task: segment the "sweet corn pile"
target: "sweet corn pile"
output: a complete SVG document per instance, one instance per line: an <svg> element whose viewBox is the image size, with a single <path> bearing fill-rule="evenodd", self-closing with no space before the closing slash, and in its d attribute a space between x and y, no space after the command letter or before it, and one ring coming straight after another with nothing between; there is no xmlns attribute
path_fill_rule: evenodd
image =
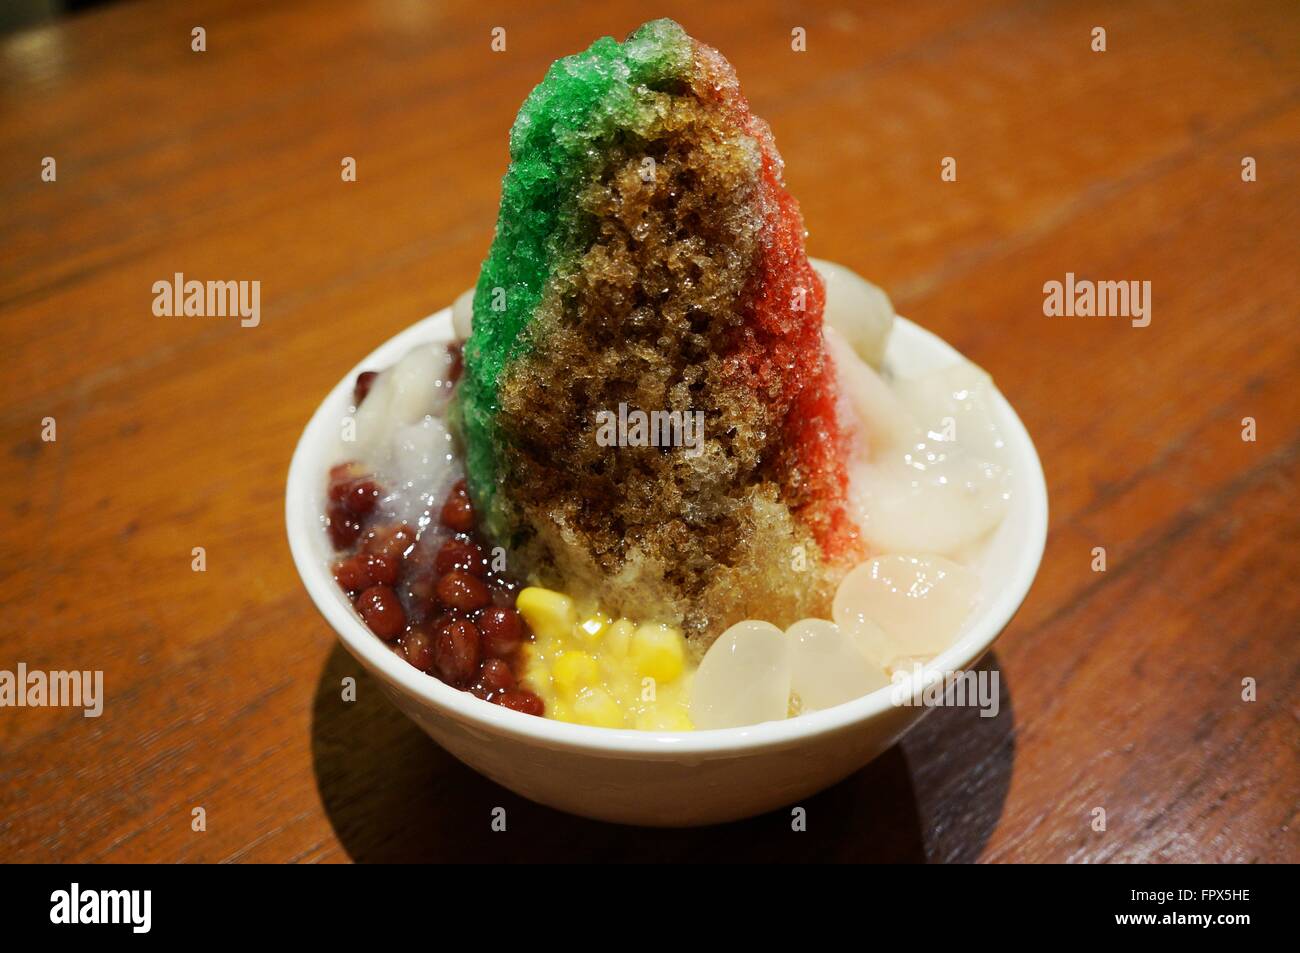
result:
<svg viewBox="0 0 1300 953"><path fill-rule="evenodd" d="M638 624L626 619L615 620L595 609L580 613L572 598L562 593L538 587L527 587L518 594L516 607L534 632L534 641L525 646L524 685L544 699L547 717L594 726L662 731L693 730L689 715L689 685L694 669L688 670L685 636L679 629L663 624Z"/></svg>

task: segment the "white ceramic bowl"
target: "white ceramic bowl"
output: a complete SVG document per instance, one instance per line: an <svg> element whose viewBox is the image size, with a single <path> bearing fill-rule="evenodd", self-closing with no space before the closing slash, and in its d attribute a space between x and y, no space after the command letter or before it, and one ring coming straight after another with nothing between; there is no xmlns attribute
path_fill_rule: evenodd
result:
<svg viewBox="0 0 1300 953"><path fill-rule="evenodd" d="M452 339L450 309L445 309L404 330L370 354L339 382L315 413L299 441L289 471L286 500L288 538L296 566L313 601L348 649L396 705L446 750L471 767L525 797L571 813L609 821L660 826L700 825L744 818L798 801L852 774L895 742L927 709L892 705L888 688L830 709L791 719L738 728L680 733L653 733L582 726L520 714L480 700L408 665L367 629L331 576L332 551L321 523L328 469L336 462L340 419L348 412L356 374L392 365L417 343ZM955 643L930 664L942 672L971 667L988 649L1021 604L1035 576L1045 544L1048 506L1044 477L1032 441L1009 404L998 393L995 407L1008 445L1014 485L1010 509L981 560L982 600ZM900 317L891 336L885 362L901 377L952 364L959 354L938 337Z"/></svg>

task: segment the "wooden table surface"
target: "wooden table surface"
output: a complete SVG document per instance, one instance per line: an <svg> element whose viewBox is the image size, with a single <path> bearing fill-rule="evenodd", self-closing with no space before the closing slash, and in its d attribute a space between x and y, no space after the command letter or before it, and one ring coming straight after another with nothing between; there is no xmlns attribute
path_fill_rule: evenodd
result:
<svg viewBox="0 0 1300 953"><path fill-rule="evenodd" d="M983 664L1001 670L1001 715L942 709L860 774L807 802L809 832L792 834L787 811L705 831L654 832L586 822L529 804L460 766L387 703L339 646L300 585L284 540L283 486L292 447L314 406L361 354L470 286L491 235L511 118L550 60L641 22L644 3L353 2L211 3L127 2L0 39L0 307L3 353L0 669L103 669L107 701L98 720L65 708L0 708L0 859L92 861L601 860L1296 861L1299 592L1296 473L1300 440L1297 225L1300 220L1300 10L1293 1L1241 3L1051 3L991 0L822 6L770 3L660 5L733 61L756 111L770 121L810 229L809 252L844 262L888 289L898 310L943 336L992 373L1038 443L1053 508L1046 556L1030 597ZM154 317L152 284L174 275L262 282L261 321ZM1066 276L1151 282L1152 322L1043 315L1043 284ZM509 834L488 831L492 805L508 807ZM360 677L358 702L339 700L344 675ZM341 181L342 157L357 159L357 182ZM940 180L942 157L957 159L957 181ZM207 51L191 51L192 27L205 27ZM791 51L792 28L806 29L807 52ZM1093 27L1107 30L1107 51L1091 50ZM206 572L192 571L193 547L205 548ZM45 156L56 159L56 181L41 180ZM506 51L490 49L496 26L506 29Z"/></svg>

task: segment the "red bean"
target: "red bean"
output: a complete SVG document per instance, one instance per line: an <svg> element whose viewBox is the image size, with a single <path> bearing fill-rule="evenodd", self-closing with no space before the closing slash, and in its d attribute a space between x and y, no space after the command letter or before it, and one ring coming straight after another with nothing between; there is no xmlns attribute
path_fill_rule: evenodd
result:
<svg viewBox="0 0 1300 953"><path fill-rule="evenodd" d="M366 371L359 374L354 385L354 405L359 407L367 396L374 381L377 376L377 372L371 371Z"/></svg>
<svg viewBox="0 0 1300 953"><path fill-rule="evenodd" d="M504 580L499 577L493 576L488 580L491 596L491 601L493 605L506 608L513 608L516 602L518 586Z"/></svg>
<svg viewBox="0 0 1300 953"><path fill-rule="evenodd" d="M433 630L435 633L439 631L443 628L455 622L464 621L464 617L459 612L453 611L446 611L437 616L432 623Z"/></svg>
<svg viewBox="0 0 1300 953"><path fill-rule="evenodd" d="M328 495L331 501L341 500L356 480L356 473L357 465L350 461L336 465L330 469Z"/></svg>
<svg viewBox="0 0 1300 953"><path fill-rule="evenodd" d="M435 657L435 640L432 628L426 625L417 625L408 629L401 637L401 649L406 660L416 668L428 673L434 673Z"/></svg>
<svg viewBox="0 0 1300 953"><path fill-rule="evenodd" d="M364 558L367 571L372 584L381 585L392 587L396 584L400 573L400 560L393 556L382 554L365 554Z"/></svg>
<svg viewBox="0 0 1300 953"><path fill-rule="evenodd" d="M406 626L405 613L395 591L388 586L376 585L365 590L358 599L357 608L368 627L384 640L391 641L401 634Z"/></svg>
<svg viewBox="0 0 1300 953"><path fill-rule="evenodd" d="M477 672L480 655L479 635L475 626L470 622L459 620L445 625L437 634L435 645L435 666L438 674L446 682L454 686L461 687L469 683Z"/></svg>
<svg viewBox="0 0 1300 953"><path fill-rule="evenodd" d="M473 530L475 525L475 514L466 489L465 481L461 480L456 484L444 503L440 513L440 519L442 523L457 532L467 533Z"/></svg>
<svg viewBox="0 0 1300 953"><path fill-rule="evenodd" d="M409 575L401 590L412 621L423 621L432 617L439 610L434 592L436 577L426 573L418 573L414 575Z"/></svg>
<svg viewBox="0 0 1300 953"><path fill-rule="evenodd" d="M493 702L509 709L531 715L540 716L544 713L544 701L531 691L515 689L506 691L494 697Z"/></svg>
<svg viewBox="0 0 1300 953"><path fill-rule="evenodd" d="M451 363L447 372L447 381L454 383L459 379L463 370L463 346L458 343L453 343L448 345L448 352L451 357Z"/></svg>
<svg viewBox="0 0 1300 953"><path fill-rule="evenodd" d="M333 570L335 579L342 588L351 592L356 592L367 588L371 585L370 576L361 557L352 556L336 563Z"/></svg>
<svg viewBox="0 0 1300 953"><path fill-rule="evenodd" d="M381 494L378 484L371 480L360 480L351 484L341 499L344 507L352 514L358 516L364 516L370 513L375 507Z"/></svg>
<svg viewBox="0 0 1300 953"><path fill-rule="evenodd" d="M360 522L345 509L337 500L330 503L327 509L327 522L330 539L335 550L340 551L350 548L360 536L362 529Z"/></svg>
<svg viewBox="0 0 1300 953"><path fill-rule="evenodd" d="M482 581L466 572L454 571L440 578L435 589L439 602L445 607L463 612L470 612L481 608L490 602L490 594L486 586Z"/></svg>
<svg viewBox="0 0 1300 953"><path fill-rule="evenodd" d="M485 661L480 668L476 685L482 690L485 695L492 696L515 688L516 680L508 665L500 659L493 658Z"/></svg>
<svg viewBox="0 0 1300 953"><path fill-rule="evenodd" d="M491 658L506 658L515 652L525 637L525 630L523 622L517 611L511 608L494 606L484 610L477 623L481 636L484 655Z"/></svg>
<svg viewBox="0 0 1300 953"><path fill-rule="evenodd" d="M445 541L439 549L435 558L435 568L439 575L446 575L455 570L461 570L480 576L485 575L486 567L482 548L470 538L462 536L455 536Z"/></svg>
<svg viewBox="0 0 1300 953"><path fill-rule="evenodd" d="M391 586L395 585L399 574L399 563L394 557L377 554L358 553L337 563L334 568L334 577L343 589L353 592L358 592L376 585Z"/></svg>
<svg viewBox="0 0 1300 953"><path fill-rule="evenodd" d="M396 524L396 525L373 531L362 546L363 552L392 556L402 560L414 547L416 542L416 531L407 524Z"/></svg>

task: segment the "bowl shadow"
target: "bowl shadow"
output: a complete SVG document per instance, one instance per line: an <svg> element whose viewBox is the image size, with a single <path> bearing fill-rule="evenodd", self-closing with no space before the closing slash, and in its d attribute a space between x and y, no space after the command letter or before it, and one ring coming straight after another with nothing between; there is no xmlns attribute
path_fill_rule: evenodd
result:
<svg viewBox="0 0 1300 953"><path fill-rule="evenodd" d="M1000 816L1010 781L1015 749L1014 720L1009 691L992 651L975 670L1000 673L998 716L983 718L975 708L943 708L930 712L903 740L844 781L804 801L806 830L793 831L793 805L748 820L702 828L670 829L632 827L584 819L530 802L472 771L443 750L389 702L372 679L341 645L335 645L322 671L313 703L312 740L313 766L322 803L342 846L354 861L386 863L455 862L970 862L979 858ZM355 701L343 700L343 679L355 678ZM495 808L504 808L506 831L492 830Z"/></svg>

